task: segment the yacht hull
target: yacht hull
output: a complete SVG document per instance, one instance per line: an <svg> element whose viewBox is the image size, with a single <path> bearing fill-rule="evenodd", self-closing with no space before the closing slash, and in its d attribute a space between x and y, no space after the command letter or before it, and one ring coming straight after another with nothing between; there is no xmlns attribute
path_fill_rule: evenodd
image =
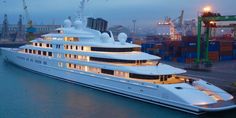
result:
<svg viewBox="0 0 236 118"><path fill-rule="evenodd" d="M119 95L138 100L170 108L198 115L206 112L210 112L219 111L235 108L235 105L231 105L226 107L214 108L209 108L201 107L185 103L180 101L178 97L173 98L167 96L174 96L174 94L167 90L162 86L149 83L146 83L120 78L107 75L102 75L86 72L74 70L67 69L66 67L62 68L57 66L58 60L53 58L34 56L36 55L23 54L11 49L3 49L2 54L6 61L23 68L29 70L42 74L53 77L53 78L58 79L69 82L78 84L96 89ZM41 63L38 62L40 59Z"/></svg>

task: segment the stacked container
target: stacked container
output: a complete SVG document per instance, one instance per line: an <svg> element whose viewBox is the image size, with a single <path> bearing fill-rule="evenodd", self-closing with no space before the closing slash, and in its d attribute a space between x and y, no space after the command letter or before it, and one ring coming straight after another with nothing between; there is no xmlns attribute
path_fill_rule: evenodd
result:
<svg viewBox="0 0 236 118"><path fill-rule="evenodd" d="M233 42L233 59L236 59L236 42Z"/></svg>
<svg viewBox="0 0 236 118"><path fill-rule="evenodd" d="M188 63L193 63L195 58L197 57L197 42L195 41L185 41L187 42L183 42L182 55L183 58L185 58L185 62Z"/></svg>
<svg viewBox="0 0 236 118"><path fill-rule="evenodd" d="M135 44L140 45L144 43L144 41L139 39L140 40L133 40L133 44Z"/></svg>
<svg viewBox="0 0 236 118"><path fill-rule="evenodd" d="M142 46L141 51L154 55L160 56L164 60L168 61L172 61L184 63L194 63L194 61L197 57L197 41L196 37L191 38L187 38L182 41L176 41L152 39L154 37L149 37L149 39L147 40L133 40L133 44L137 44ZM223 40L217 40L215 41L209 41L209 58L212 62L223 61L229 60L236 59L236 42ZM206 44L205 42L202 42L201 47L201 58L205 56Z"/></svg>
<svg viewBox="0 0 236 118"><path fill-rule="evenodd" d="M208 47L209 51L209 59L214 62L215 62L219 61L219 57L220 43L219 41L210 41L209 44L209 49Z"/></svg>
<svg viewBox="0 0 236 118"><path fill-rule="evenodd" d="M232 58L233 47L232 42L221 41L220 44L220 61L223 61L232 60L233 56Z"/></svg>

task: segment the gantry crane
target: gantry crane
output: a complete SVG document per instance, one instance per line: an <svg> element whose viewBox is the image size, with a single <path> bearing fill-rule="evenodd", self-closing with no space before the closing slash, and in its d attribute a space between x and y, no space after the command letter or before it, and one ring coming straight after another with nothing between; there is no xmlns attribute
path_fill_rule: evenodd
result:
<svg viewBox="0 0 236 118"><path fill-rule="evenodd" d="M209 46L209 42L211 31L212 28L216 28L217 26L215 22L224 21L236 21L236 15L224 16L222 16L218 13L214 13L210 11L210 8L205 8L205 9L202 15L198 17L198 31L197 48L197 55L196 64L198 65L202 63L210 66L211 62L209 59L209 52L208 48ZM205 54L203 58L201 58L201 44L202 28L202 23L206 24L205 25L205 37L206 45Z"/></svg>
<svg viewBox="0 0 236 118"><path fill-rule="evenodd" d="M25 13L25 17L27 21L27 31L26 29L27 35L26 36L28 40L29 41L33 39L34 39L34 33L36 32L36 28L33 27L33 23L31 19L29 14L28 7L25 0L22 0L23 4L23 9Z"/></svg>

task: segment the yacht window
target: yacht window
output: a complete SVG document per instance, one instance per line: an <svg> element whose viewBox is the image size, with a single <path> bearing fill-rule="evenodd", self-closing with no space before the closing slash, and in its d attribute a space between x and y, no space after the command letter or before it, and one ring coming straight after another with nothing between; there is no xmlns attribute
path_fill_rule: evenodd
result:
<svg viewBox="0 0 236 118"><path fill-rule="evenodd" d="M50 44L51 49L52 48L52 44Z"/></svg>
<svg viewBox="0 0 236 118"><path fill-rule="evenodd" d="M36 52L37 51L33 50L33 54L36 54Z"/></svg>
<svg viewBox="0 0 236 118"><path fill-rule="evenodd" d="M77 59L77 55L74 55L74 59Z"/></svg>
<svg viewBox="0 0 236 118"><path fill-rule="evenodd" d="M91 47L91 51L96 51L109 52L131 52L135 49L131 48L105 48L95 47Z"/></svg>
<svg viewBox="0 0 236 118"><path fill-rule="evenodd" d="M25 53L28 53L28 49L25 49Z"/></svg>
<svg viewBox="0 0 236 118"><path fill-rule="evenodd" d="M166 74L164 77L164 81L167 81L168 77Z"/></svg>
<svg viewBox="0 0 236 118"><path fill-rule="evenodd" d="M69 62L69 68L71 68L71 64Z"/></svg>
<svg viewBox="0 0 236 118"><path fill-rule="evenodd" d="M48 52L48 56L52 57L52 52Z"/></svg>
<svg viewBox="0 0 236 118"><path fill-rule="evenodd" d="M38 43L35 43L35 46L38 46Z"/></svg>
<svg viewBox="0 0 236 118"><path fill-rule="evenodd" d="M85 48L82 46L81 49L82 50Z"/></svg>
<svg viewBox="0 0 236 118"><path fill-rule="evenodd" d="M161 74L160 79L160 81L164 81L164 78Z"/></svg>
<svg viewBox="0 0 236 118"><path fill-rule="evenodd" d="M45 57L47 52L45 50L44 52L43 50L43 54Z"/></svg>
<svg viewBox="0 0 236 118"><path fill-rule="evenodd" d="M121 63L135 63L135 61L133 60L124 60L112 59L100 58L94 57L90 57L90 60L93 61L107 62Z"/></svg>
<svg viewBox="0 0 236 118"><path fill-rule="evenodd" d="M64 45L64 48L67 49L68 49L68 45Z"/></svg>
<svg viewBox="0 0 236 118"><path fill-rule="evenodd" d="M42 47L42 43L39 43L39 46Z"/></svg>
<svg viewBox="0 0 236 118"><path fill-rule="evenodd" d="M46 47L49 47L49 44L46 44Z"/></svg>
<svg viewBox="0 0 236 118"><path fill-rule="evenodd" d="M147 75L135 74L131 73L129 74L130 78L141 79L151 79L149 80L159 79L159 76L155 75Z"/></svg>
<svg viewBox="0 0 236 118"><path fill-rule="evenodd" d="M39 55L41 55L41 51L39 49L38 54Z"/></svg>
<svg viewBox="0 0 236 118"><path fill-rule="evenodd" d="M112 70L105 69L101 69L101 73L112 75L114 75L114 71Z"/></svg>
<svg viewBox="0 0 236 118"><path fill-rule="evenodd" d="M32 53L32 51L33 50L29 49L29 53Z"/></svg>

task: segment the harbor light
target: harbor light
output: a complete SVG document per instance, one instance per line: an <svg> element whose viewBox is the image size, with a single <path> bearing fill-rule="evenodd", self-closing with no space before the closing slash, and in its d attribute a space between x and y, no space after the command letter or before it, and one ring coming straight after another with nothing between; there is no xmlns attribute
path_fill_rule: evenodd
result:
<svg viewBox="0 0 236 118"><path fill-rule="evenodd" d="M206 12L211 12L212 10L211 6L207 6L203 8L203 11Z"/></svg>

